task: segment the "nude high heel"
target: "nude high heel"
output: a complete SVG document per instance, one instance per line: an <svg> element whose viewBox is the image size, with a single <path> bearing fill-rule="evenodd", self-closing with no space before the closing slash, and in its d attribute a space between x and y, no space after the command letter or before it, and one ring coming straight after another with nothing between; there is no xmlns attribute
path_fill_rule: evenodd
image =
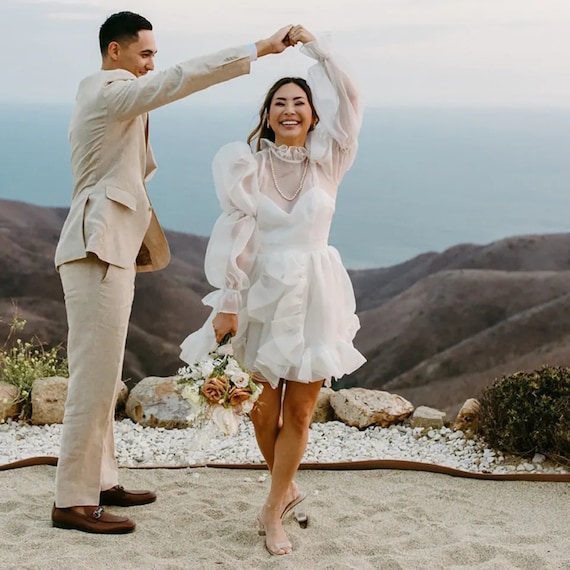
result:
<svg viewBox="0 0 570 570"><path fill-rule="evenodd" d="M266 537L264 543L267 550L271 555L276 556L282 556L287 555L292 553L292 545L290 541L286 541L278 543L272 544L268 544L266 529L261 517L261 511L256 518L256 525L259 535Z"/></svg>

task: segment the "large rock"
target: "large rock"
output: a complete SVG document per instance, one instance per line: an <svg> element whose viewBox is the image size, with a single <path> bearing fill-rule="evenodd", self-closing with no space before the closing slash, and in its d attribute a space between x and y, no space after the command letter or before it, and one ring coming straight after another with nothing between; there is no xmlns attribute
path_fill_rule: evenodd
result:
<svg viewBox="0 0 570 570"><path fill-rule="evenodd" d="M378 425L385 427L401 421L410 415L415 410L411 403L398 395L383 391L372 390L361 388L352 388L338 391L331 395L330 400L331 405L337 417L347 425L362 429L372 425Z"/></svg>
<svg viewBox="0 0 570 570"><path fill-rule="evenodd" d="M31 400L32 406L32 415L31 420L32 424L38 425L59 423L63 422L68 386L68 378L60 377L48 377L35 380L32 386ZM128 387L121 381L121 386L116 407L116 409L124 408L128 393Z"/></svg>
<svg viewBox="0 0 570 570"><path fill-rule="evenodd" d="M152 377L143 378L130 392L126 406L126 413L134 422L150 427L181 428L190 426L187 418L191 411L190 405L181 395L181 391L178 384L178 377Z"/></svg>
<svg viewBox="0 0 570 570"><path fill-rule="evenodd" d="M456 431L462 431L466 434L468 432L474 434L479 431L480 407L480 402L474 398L468 398L459 411L453 425L453 429Z"/></svg>
<svg viewBox="0 0 570 570"><path fill-rule="evenodd" d="M33 382L31 394L32 412L31 422L35 425L62 423L67 393L68 379L63 377L49 377L37 379Z"/></svg>
<svg viewBox="0 0 570 570"><path fill-rule="evenodd" d="M330 388L321 388L312 417L312 423L325 423L334 420L335 416L334 411L330 403L331 396L335 392Z"/></svg>
<svg viewBox="0 0 570 570"><path fill-rule="evenodd" d="M20 406L17 402L18 396L18 390L16 386L5 382L0 382L0 423L1 423L8 419L16 417L20 411Z"/></svg>
<svg viewBox="0 0 570 570"><path fill-rule="evenodd" d="M442 411L426 406L420 406L415 409L411 418L411 427L434 428L436 429L441 428L445 425L446 413Z"/></svg>

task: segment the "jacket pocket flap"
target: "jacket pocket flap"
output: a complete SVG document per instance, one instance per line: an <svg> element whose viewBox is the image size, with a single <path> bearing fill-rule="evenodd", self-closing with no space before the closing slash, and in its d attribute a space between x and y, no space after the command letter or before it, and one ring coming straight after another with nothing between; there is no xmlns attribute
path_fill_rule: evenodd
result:
<svg viewBox="0 0 570 570"><path fill-rule="evenodd" d="M126 191L116 187L112 186L106 186L106 195L108 198L125 206L132 210L137 210L137 201L135 196Z"/></svg>

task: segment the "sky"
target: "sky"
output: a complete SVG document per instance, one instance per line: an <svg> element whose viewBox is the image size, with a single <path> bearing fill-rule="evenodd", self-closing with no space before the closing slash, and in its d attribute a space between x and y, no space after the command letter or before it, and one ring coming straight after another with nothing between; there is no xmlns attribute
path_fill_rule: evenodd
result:
<svg viewBox="0 0 570 570"><path fill-rule="evenodd" d="M0 0L0 49L4 59L0 79L0 102L72 103L79 80L101 67L97 41L98 28L107 16L119 10L134 10L153 22L158 49L156 68L163 68L186 59L267 37L283 25L301 23L317 35L327 35L359 85L365 104L372 107L529 107L570 108L570 0L123 0ZM193 105L226 105L258 104L271 82L283 75L303 75L311 61L292 48L282 55L270 55L252 64L252 73L192 96Z"/></svg>

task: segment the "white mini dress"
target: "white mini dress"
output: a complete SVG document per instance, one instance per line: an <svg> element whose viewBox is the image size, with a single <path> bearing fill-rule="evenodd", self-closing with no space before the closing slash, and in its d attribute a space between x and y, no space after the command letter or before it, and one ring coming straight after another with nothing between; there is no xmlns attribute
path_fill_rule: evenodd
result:
<svg viewBox="0 0 570 570"><path fill-rule="evenodd" d="M222 147L215 157L212 166L216 190L222 211L212 231L205 258L206 278L216 289L202 300L213 309L204 325L185 339L181 346L181 359L191 365L204 358L215 345L212 320L219 311L238 314L238 332L233 340L234 354L245 369L259 373L274 387L283 379L307 383L324 379L326 385L361 366L366 360L353 346L353 339L359 327L352 284L337 250L328 243L338 187L355 156L361 119L357 92L352 82L321 44L316 41L303 45L302 52L318 61L308 71L308 80L320 121L308 135L306 147L278 146L263 138L261 151L253 152L245 142L235 142ZM303 170L307 169L302 190L292 203L283 199L276 190L270 162L280 187L296 187Z"/></svg>

